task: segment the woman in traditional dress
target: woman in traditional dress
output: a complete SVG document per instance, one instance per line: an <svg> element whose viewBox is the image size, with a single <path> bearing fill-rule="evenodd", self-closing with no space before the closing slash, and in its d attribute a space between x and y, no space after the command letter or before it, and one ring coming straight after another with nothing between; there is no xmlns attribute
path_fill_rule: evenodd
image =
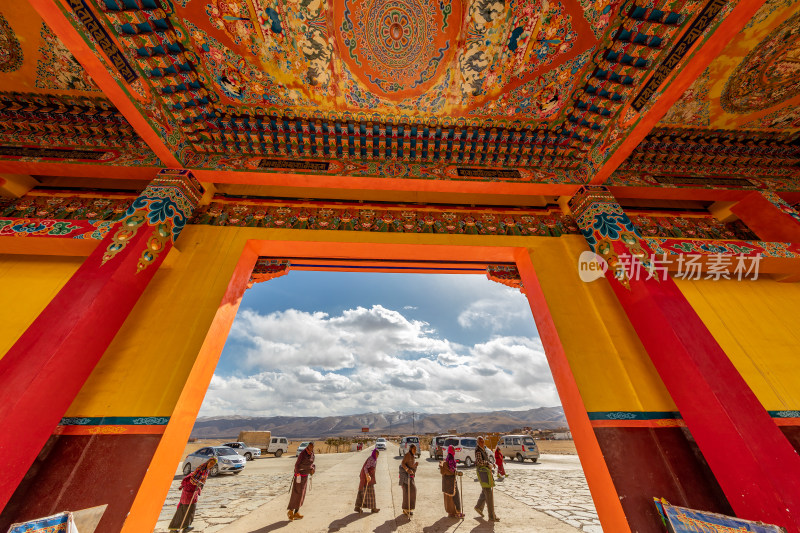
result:
<svg viewBox="0 0 800 533"><path fill-rule="evenodd" d="M189 531L193 529L191 525L194 517L197 500L211 470L217 463L217 458L212 458L199 466L182 480L181 485L182 491L180 501L175 514L169 525L169 531Z"/></svg>
<svg viewBox="0 0 800 533"><path fill-rule="evenodd" d="M410 517L413 516L413 512L415 508L416 495L415 474L419 463L415 461L416 451L416 445L412 444L400 463L400 482L403 492L403 501L402 505L403 513Z"/></svg>
<svg viewBox="0 0 800 533"><path fill-rule="evenodd" d="M454 456L455 450L451 444L447 450L447 455L444 461L440 462L440 471L442 475L442 491L444 495L444 500L445 510L451 518L464 518L461 503L461 497L458 490L457 481L457 476L462 476L463 472L457 472L457 464Z"/></svg>
<svg viewBox="0 0 800 533"><path fill-rule="evenodd" d="M497 468L497 479L500 480L507 475L504 468L504 457L501 450L498 445L495 450L494 455Z"/></svg>
<svg viewBox="0 0 800 533"><path fill-rule="evenodd" d="M377 461L379 453L377 449L373 449L370 455L365 462L360 472L360 482L354 509L356 513L361 513L363 508L370 508L373 513L380 512L376 505L376 500L374 486L376 481L375 476Z"/></svg>
<svg viewBox="0 0 800 533"><path fill-rule="evenodd" d="M289 520L295 520L304 518L299 513L299 509L303 504L307 486L308 476L313 474L315 470L314 459L315 459L313 441L299 454L295 464L290 500L287 508L287 512Z"/></svg>

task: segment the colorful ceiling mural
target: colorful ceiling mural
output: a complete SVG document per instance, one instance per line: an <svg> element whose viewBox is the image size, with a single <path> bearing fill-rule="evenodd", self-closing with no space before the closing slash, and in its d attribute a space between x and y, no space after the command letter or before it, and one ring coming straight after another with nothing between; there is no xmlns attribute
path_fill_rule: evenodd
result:
<svg viewBox="0 0 800 533"><path fill-rule="evenodd" d="M80 64L59 39L42 20L36 11L26 2L3 2L0 6L0 92L22 92L42 94L98 95L99 90Z"/></svg>
<svg viewBox="0 0 800 533"><path fill-rule="evenodd" d="M105 96L80 64L31 6L25 2L7 2L0 5L0 158L23 162L61 162L123 165L128 166L162 166L151 149Z"/></svg>
<svg viewBox="0 0 800 533"><path fill-rule="evenodd" d="M800 114L797 109L800 102L800 14L797 2L790 0L768 0L739 35L735 37L670 110L660 122L661 126L702 127L721 129L772 130L797 133L800 128Z"/></svg>
<svg viewBox="0 0 800 533"><path fill-rule="evenodd" d="M0 142L28 150L67 147L127 151L126 164L156 164L152 146L167 150L182 167L220 171L466 181L579 184L591 181L735 7L740 0L659 0L646 4L621 0L52 0L110 75L100 81L117 84L125 102L152 131L131 128L123 115L113 115L122 135L101 135L88 124L97 118L71 113L65 139L49 130L46 144L35 145L36 126L14 130L23 120L45 123L54 97L68 108L78 95L114 114L118 112L59 38L26 2L0 7L0 38L9 43L0 59L0 91L6 91L5 101L27 101L41 94L51 99L23 111L39 113L34 119L8 106L1 113ZM790 189L797 177L796 125L800 122L797 37L800 15L791 0L769 0L738 36L732 40L610 179L617 185L672 186L681 179L716 177L747 180L748 187ZM754 130L770 130L771 136L758 136Z"/></svg>
<svg viewBox="0 0 800 533"><path fill-rule="evenodd" d="M512 1L508 0L237 0L91 0L62 4L85 39L114 61L115 77L128 83L124 87L184 165L202 168L254 170L264 168L260 159L345 160L362 166L372 159L466 164L483 167L546 168L561 172L568 181L588 179L587 155L608 144L614 119L636 95L637 88L668 53L668 46L691 24L696 39L707 36L732 2L711 1L705 8L700 0L663 0L646 9L629 0ZM639 111L651 104L640 95Z"/></svg>
<svg viewBox="0 0 800 533"><path fill-rule="evenodd" d="M592 48L598 42L584 12L595 20L594 30L602 34L611 17L598 17L594 9L611 11L610 1L582 6L576 0L515 2L502 0L329 0L307 1L248 0L239 2L212 0L175 7L171 22L187 27L191 48L199 55L223 104L252 104L289 106L296 112L371 112L387 117L402 114L419 117L498 116L526 121L551 117L573 66L570 62ZM515 93L521 105L500 107L487 105L507 93Z"/></svg>

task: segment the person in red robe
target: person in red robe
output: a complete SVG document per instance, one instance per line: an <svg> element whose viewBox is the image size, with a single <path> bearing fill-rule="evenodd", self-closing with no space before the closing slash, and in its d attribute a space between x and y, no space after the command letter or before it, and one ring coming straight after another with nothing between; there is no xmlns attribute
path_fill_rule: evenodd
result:
<svg viewBox="0 0 800 533"><path fill-rule="evenodd" d="M314 461L315 457L314 452L314 446L312 442L300 453L295 463L291 494L287 513L290 521L304 518L299 513L299 509L303 504L307 486L308 476L313 475L315 468Z"/></svg>
<svg viewBox="0 0 800 533"><path fill-rule="evenodd" d="M190 531L194 529L191 525L194 518L197 500L212 468L216 465L218 459L212 458L199 466L191 473L183 478L181 485L181 497L175 514L168 527L169 531Z"/></svg>
<svg viewBox="0 0 800 533"><path fill-rule="evenodd" d="M507 475L504 468L504 457L498 445L495 450L494 457L495 455L495 460L498 472L497 473L497 479L500 480Z"/></svg>
<svg viewBox="0 0 800 533"><path fill-rule="evenodd" d="M376 504L376 500L374 486L376 482L375 475L379 450L373 449L370 455L365 462L360 472L360 481L354 510L358 513L362 513L362 508L370 508L373 513L377 513L379 509Z"/></svg>

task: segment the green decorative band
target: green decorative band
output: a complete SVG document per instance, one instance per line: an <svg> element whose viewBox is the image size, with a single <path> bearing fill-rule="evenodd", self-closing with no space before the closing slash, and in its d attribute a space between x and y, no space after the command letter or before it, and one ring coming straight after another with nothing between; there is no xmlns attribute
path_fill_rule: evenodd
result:
<svg viewBox="0 0 800 533"><path fill-rule="evenodd" d="M680 412L662 411L611 411L609 412L589 412L587 413L590 420L613 420L617 421L638 420L677 419L682 419ZM788 418L800 418L800 410L779 410L777 411L768 411L770 417L779 419Z"/></svg>
<svg viewBox="0 0 800 533"><path fill-rule="evenodd" d="M800 410L782 410L778 411L768 411L769 415L773 418L800 418Z"/></svg>
<svg viewBox="0 0 800 533"><path fill-rule="evenodd" d="M170 419L169 417L149 417L145 416L143 417L66 417L61 419L59 425L64 426L95 426L118 425L128 426L131 425L166 425Z"/></svg>
<svg viewBox="0 0 800 533"><path fill-rule="evenodd" d="M655 412L633 411L612 411L610 412L588 412L589 419L592 420L645 420L668 419L680 419L682 418L679 412Z"/></svg>

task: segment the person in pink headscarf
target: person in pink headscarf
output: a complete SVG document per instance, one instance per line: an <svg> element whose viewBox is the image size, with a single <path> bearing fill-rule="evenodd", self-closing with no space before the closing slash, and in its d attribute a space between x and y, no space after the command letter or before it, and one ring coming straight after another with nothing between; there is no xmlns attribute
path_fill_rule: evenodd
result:
<svg viewBox="0 0 800 533"><path fill-rule="evenodd" d="M377 509L374 485L376 484L375 475L378 457L379 453L377 449L373 449L370 455L365 462L360 472L360 482L354 510L358 513L362 513L362 508L370 508L373 513L379 512L379 507Z"/></svg>
<svg viewBox="0 0 800 533"><path fill-rule="evenodd" d="M464 518L462 510L461 499L456 481L458 475L462 477L463 473L457 471L457 464L454 455L455 451L452 445L447 448L447 454L445 460L440 462L440 472L442 476L442 490L444 497L445 510L450 518Z"/></svg>

